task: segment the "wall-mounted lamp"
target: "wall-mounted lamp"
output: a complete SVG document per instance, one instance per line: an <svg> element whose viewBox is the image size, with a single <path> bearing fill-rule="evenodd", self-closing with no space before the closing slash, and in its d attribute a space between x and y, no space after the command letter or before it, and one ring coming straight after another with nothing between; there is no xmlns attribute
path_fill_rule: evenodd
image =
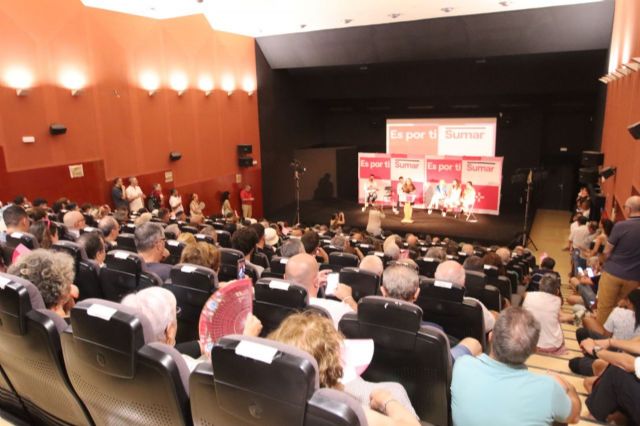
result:
<svg viewBox="0 0 640 426"><path fill-rule="evenodd" d="M214 85L213 80L208 76L204 75L199 78L198 82L198 86L200 90L202 90L207 97L211 95L212 91L213 91Z"/></svg>
<svg viewBox="0 0 640 426"><path fill-rule="evenodd" d="M255 91L255 85L254 80L250 77L245 77L243 81L243 90L247 91L248 96L252 96Z"/></svg>
<svg viewBox="0 0 640 426"><path fill-rule="evenodd" d="M26 96L28 92L28 89L32 86L33 82L33 78L32 74L28 69L20 67L16 67L8 69L5 75L5 80L8 86L15 89L17 96Z"/></svg>
<svg viewBox="0 0 640 426"><path fill-rule="evenodd" d="M180 72L176 72L171 75L170 80L170 84L171 88L177 92L178 96L182 96L188 87L188 78L185 73Z"/></svg>
<svg viewBox="0 0 640 426"><path fill-rule="evenodd" d="M73 97L78 96L86 84L86 79L84 75L78 71L73 69L68 69L62 71L60 75L60 82L62 86L70 90Z"/></svg>
<svg viewBox="0 0 640 426"><path fill-rule="evenodd" d="M229 75L223 77L221 86L223 91L227 92L228 97L229 95L230 97L235 89L235 81L233 77Z"/></svg>
<svg viewBox="0 0 640 426"><path fill-rule="evenodd" d="M160 81L158 76L156 73L149 71L140 74L140 83L142 88L147 91L149 96L153 96L157 91L159 87Z"/></svg>

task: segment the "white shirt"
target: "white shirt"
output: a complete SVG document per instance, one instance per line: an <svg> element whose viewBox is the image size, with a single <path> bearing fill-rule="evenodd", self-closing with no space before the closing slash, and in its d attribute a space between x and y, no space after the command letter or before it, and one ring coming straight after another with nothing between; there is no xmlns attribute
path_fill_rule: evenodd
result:
<svg viewBox="0 0 640 426"><path fill-rule="evenodd" d="M371 209L369 212L369 217L367 226L366 231L375 236L379 236L381 233L381 221L385 218L385 214L375 209Z"/></svg>
<svg viewBox="0 0 640 426"><path fill-rule="evenodd" d="M129 208L131 212L136 212L145 206L144 205L142 198L143 193L142 189L138 186L133 186L131 185L126 188L125 195L129 203Z"/></svg>
<svg viewBox="0 0 640 426"><path fill-rule="evenodd" d="M493 315L486 307L482 302L475 298L471 297L464 296L463 300L472 300L478 303L482 309L483 313L484 327L485 334L493 330L495 323L495 318Z"/></svg>
<svg viewBox="0 0 640 426"><path fill-rule="evenodd" d="M178 213L184 211L184 208L183 208L181 196L174 196L172 195L169 200L169 204L173 213Z"/></svg>
<svg viewBox="0 0 640 426"><path fill-rule="evenodd" d="M560 348L564 342L563 334L559 319L559 315L562 301L560 297L545 292L538 291L534 292L529 292L526 297L522 306L526 309L529 310L540 324L541 328L540 335L537 346L538 348L551 350Z"/></svg>
<svg viewBox="0 0 640 426"><path fill-rule="evenodd" d="M335 300L310 297L309 302L310 305L317 306L323 308L328 311L333 321L335 329L338 329L338 325L342 316L348 313L354 312L349 305Z"/></svg>
<svg viewBox="0 0 640 426"><path fill-rule="evenodd" d="M634 311L627 309L616 307L611 313L603 326L605 329L613 334L612 338L623 340L629 340L639 335L640 335L640 328L635 326L636 319Z"/></svg>

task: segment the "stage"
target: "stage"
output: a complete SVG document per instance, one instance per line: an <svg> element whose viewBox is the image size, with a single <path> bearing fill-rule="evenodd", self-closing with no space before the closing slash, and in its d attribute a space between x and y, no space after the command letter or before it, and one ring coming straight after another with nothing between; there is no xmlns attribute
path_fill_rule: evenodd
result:
<svg viewBox="0 0 640 426"><path fill-rule="evenodd" d="M430 216L424 209L415 209L413 216L414 223L410 224L401 223L402 215L394 215L389 207L384 209L386 217L382 222L382 229L387 232L392 231L401 234L410 233L428 234L435 236L448 236L458 241L473 242L488 245L494 244L505 245L511 243L516 235L522 231L524 218L522 214L504 213L498 216L490 215L476 214L478 221L474 223L465 221L463 216L456 219L452 216L442 217L439 211L434 211ZM301 209L301 222L309 226L316 224L328 224L333 213L337 211L343 211L346 218L346 225L365 230L368 219L368 212L362 212L362 206L353 201L336 199L327 201L302 201L300 205ZM286 220L290 225L295 221L295 205L291 204L285 208L279 210L269 219Z"/></svg>

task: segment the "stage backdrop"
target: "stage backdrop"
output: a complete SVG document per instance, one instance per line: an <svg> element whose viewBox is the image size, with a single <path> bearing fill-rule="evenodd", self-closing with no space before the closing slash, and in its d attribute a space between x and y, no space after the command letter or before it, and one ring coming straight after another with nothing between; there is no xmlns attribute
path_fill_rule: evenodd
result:
<svg viewBox="0 0 640 426"><path fill-rule="evenodd" d="M388 206L395 202L397 195L396 189L399 177L411 178L416 188L416 196L415 207L424 209L431 199L435 185L443 178L449 185L454 178L461 182L464 190L465 183L471 180L476 191L475 212L498 215L499 213L503 157L455 157L433 156L413 156L397 154L359 153L358 166L359 186L358 197L360 203L364 203L367 182L370 175L374 175L378 188L378 203Z"/></svg>
<svg viewBox="0 0 640 426"><path fill-rule="evenodd" d="M387 119L386 126L387 154L404 154L421 156L430 155L453 156L495 156L496 122L496 117L487 117L485 118L446 118L424 119Z"/></svg>

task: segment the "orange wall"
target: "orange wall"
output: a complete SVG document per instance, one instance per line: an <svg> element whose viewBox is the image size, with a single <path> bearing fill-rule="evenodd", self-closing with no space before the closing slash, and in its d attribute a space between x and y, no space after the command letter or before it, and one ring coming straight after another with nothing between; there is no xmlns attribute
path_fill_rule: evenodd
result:
<svg viewBox="0 0 640 426"><path fill-rule="evenodd" d="M640 192L640 141L633 139L627 130L628 126L634 123L640 122L640 72L635 72L629 75L608 84L602 145L602 150L605 154L605 165L617 166L617 173L615 177L606 181L603 188L607 196L607 208L611 209L614 198L621 206L630 194ZM618 68L620 64L629 62L632 57L640 57L640 0L617 0L616 3L609 68L611 70ZM618 216L623 212L617 211Z"/></svg>
<svg viewBox="0 0 640 426"><path fill-rule="evenodd" d="M183 191L198 190L210 207L218 210L218 192L229 189L236 191L235 176L239 173L260 192L260 165L242 172L237 165L236 144L253 144L254 159L260 160L257 98L239 90L229 96L219 89L208 98L197 87L197 80L202 73L209 73L218 89L223 77L231 76L239 88L246 77L256 82L254 39L213 31L203 15L166 20L156 20L88 8L78 0L0 0L0 79L11 67L20 66L32 70L35 83L26 97L19 97L3 80L0 84L0 147L4 152L6 174L19 172L23 183L32 169L37 182L29 182L29 194L14 178L0 185L0 197L5 199L23 191L30 197L43 195L51 199L64 194L65 183L71 184L65 165L103 161L101 183L85 178L84 187L95 190L87 195L90 201L105 201L110 186L106 182L117 176L141 175L156 180L166 169L174 172L174 185ZM75 69L86 75L87 85L77 98L59 84L59 73L67 68ZM149 69L160 76L161 88L152 98L140 87L139 75ZM178 70L189 76L190 88L181 98L169 86L169 76ZM43 180L41 168L48 168L63 185L56 194ZM48 135L48 125L53 122L66 124L68 134L54 137ZM168 160L169 151L181 151L183 159L172 164ZM23 144L20 139L25 135L36 136L36 144Z"/></svg>

